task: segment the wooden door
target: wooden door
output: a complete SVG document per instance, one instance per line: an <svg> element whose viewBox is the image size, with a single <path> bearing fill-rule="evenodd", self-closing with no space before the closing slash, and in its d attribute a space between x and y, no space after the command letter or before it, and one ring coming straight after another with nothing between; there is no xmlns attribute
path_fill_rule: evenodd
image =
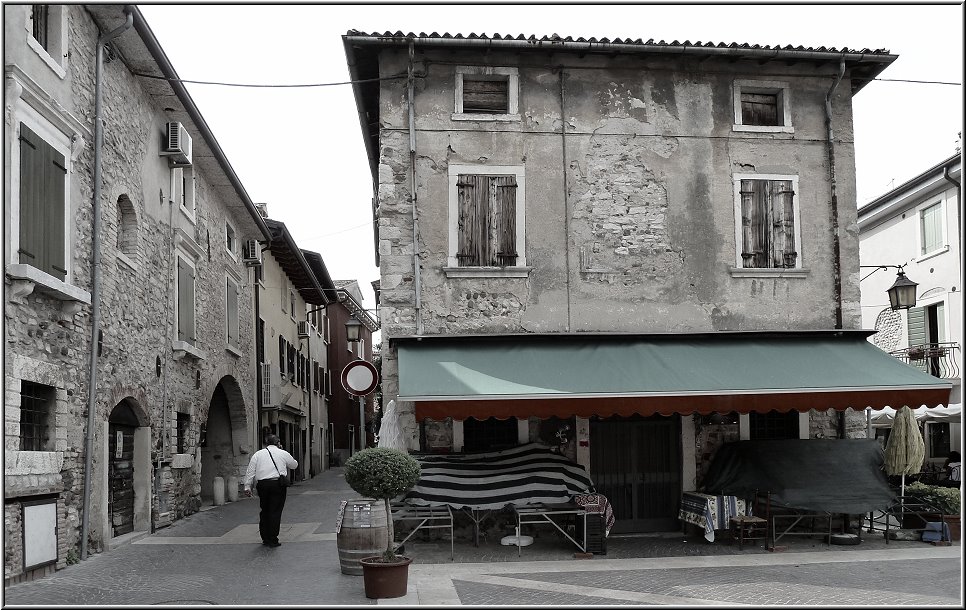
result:
<svg viewBox="0 0 966 610"><path fill-rule="evenodd" d="M135 428L124 424L109 423L109 471L108 475L109 493L109 508L114 536L118 536L134 531L134 469L133 465Z"/></svg>
<svg viewBox="0 0 966 610"><path fill-rule="evenodd" d="M681 490L680 415L669 417L658 416L648 417L593 419L590 428L591 474L597 490L609 499L615 514L614 533L670 531L678 529L677 516Z"/></svg>

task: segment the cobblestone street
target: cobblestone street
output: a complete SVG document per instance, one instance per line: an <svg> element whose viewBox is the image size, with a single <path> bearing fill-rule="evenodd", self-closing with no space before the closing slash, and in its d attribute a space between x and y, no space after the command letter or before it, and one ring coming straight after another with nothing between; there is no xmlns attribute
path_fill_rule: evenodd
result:
<svg viewBox="0 0 966 610"><path fill-rule="evenodd" d="M868 536L857 546L828 546L810 539L792 541L785 552L770 553L759 547L738 548L723 540L711 544L673 532L656 536L615 537L608 541L608 554L580 561L562 538L540 531L534 544L521 550L483 539L478 547L458 537L455 562L450 560L448 540L408 542L407 553L414 558L406 597L371 601L364 596L362 577L341 574L334 528L340 500L353 497L338 468L292 487L283 517L282 546L274 550L260 545L257 530L257 500L247 498L203 511L169 527L39 580L9 586L4 589L4 606L37 605L195 605L218 604L243 605L587 605L882 605L962 606L961 546L936 547L920 542L885 542Z"/></svg>

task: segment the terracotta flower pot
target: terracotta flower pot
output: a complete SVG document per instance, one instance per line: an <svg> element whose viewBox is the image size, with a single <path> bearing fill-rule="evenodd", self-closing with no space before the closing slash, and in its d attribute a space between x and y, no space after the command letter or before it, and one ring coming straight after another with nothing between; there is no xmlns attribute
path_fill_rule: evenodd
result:
<svg viewBox="0 0 966 610"><path fill-rule="evenodd" d="M398 561L389 563L383 562L381 556L362 558L358 561L362 565L365 593L366 597L370 599L396 598L406 596L408 584L408 568L413 559L403 556L397 556Z"/></svg>

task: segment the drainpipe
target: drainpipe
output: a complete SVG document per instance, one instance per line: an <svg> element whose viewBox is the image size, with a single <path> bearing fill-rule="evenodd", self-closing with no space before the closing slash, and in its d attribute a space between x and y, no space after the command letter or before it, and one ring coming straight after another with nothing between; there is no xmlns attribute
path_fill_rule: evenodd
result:
<svg viewBox="0 0 966 610"><path fill-rule="evenodd" d="M832 120L832 111L831 98L845 72L845 56L840 57L839 70L834 82L828 91L825 98L825 109L827 132L827 149L829 168L830 194L830 210L832 241L833 298L835 303L835 329L843 329L841 262L839 235L838 204L837 200L834 147ZM846 436L846 420L844 411L839 411L838 416L838 438L843 440Z"/></svg>
<svg viewBox="0 0 966 610"><path fill-rule="evenodd" d="M563 187L565 241L566 288L567 304L567 321L566 332L571 332L571 277L570 254L570 222L568 189L566 133L565 96L564 65L560 65L559 77L561 120Z"/></svg>
<svg viewBox="0 0 966 610"><path fill-rule="evenodd" d="M124 11L126 18L125 23L112 31L99 37L96 45L94 143L93 187L92 268L91 302L92 302L90 355L88 383L88 416L85 443L84 495L82 517L81 546L81 560L87 559L88 547L89 518L91 498L91 478L93 443L93 433L96 405L97 344L100 320L99 294L100 274L100 230L101 210L100 206L101 186L101 157L103 141L102 92L102 79L105 46L111 40L119 36L133 25L133 7L125 6Z"/></svg>
<svg viewBox="0 0 966 610"><path fill-rule="evenodd" d="M842 300L841 260L839 238L839 227L836 182L831 98L845 72L845 58L843 55L840 59L839 71L825 98L825 108L827 132L827 147L831 201L830 208L833 260L832 266L834 283L833 290L833 298L835 302L835 329L843 329Z"/></svg>
<svg viewBox="0 0 966 610"><path fill-rule="evenodd" d="M961 221L957 223L958 237L958 247L960 250L960 254L962 254L962 218L961 183L952 178L949 173L949 167L947 164L943 169L943 178L955 186L957 190L957 217Z"/></svg>
<svg viewBox="0 0 966 610"><path fill-rule="evenodd" d="M409 58L407 70L408 122L410 149L410 176L413 234L413 250L416 334L422 336L423 328L420 311L421 307L421 280L419 256L419 240L417 208L416 161L416 142L414 104L414 43L411 39L408 46Z"/></svg>

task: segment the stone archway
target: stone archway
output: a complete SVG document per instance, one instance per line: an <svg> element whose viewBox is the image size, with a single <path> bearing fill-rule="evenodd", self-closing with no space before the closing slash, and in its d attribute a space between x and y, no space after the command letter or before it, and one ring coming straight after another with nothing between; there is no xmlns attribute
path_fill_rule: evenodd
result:
<svg viewBox="0 0 966 610"><path fill-rule="evenodd" d="M206 420L202 423L203 429L200 440L201 482L201 494L203 503L208 504L212 503L214 496L214 479L220 476L227 482L229 477L236 476L241 480L248 462L250 442L244 397L236 379L229 375L222 377L212 391Z"/></svg>

